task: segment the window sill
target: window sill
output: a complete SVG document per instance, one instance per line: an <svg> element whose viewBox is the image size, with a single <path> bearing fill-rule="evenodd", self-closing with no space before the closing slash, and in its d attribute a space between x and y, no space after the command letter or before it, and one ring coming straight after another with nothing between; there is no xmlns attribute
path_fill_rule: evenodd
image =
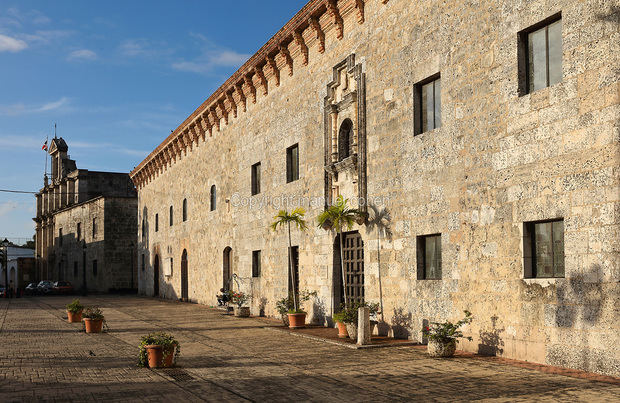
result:
<svg viewBox="0 0 620 403"><path fill-rule="evenodd" d="M538 284L544 287L546 286L553 285L562 280L565 280L565 278L556 277L554 278L524 278L523 281L527 284Z"/></svg>

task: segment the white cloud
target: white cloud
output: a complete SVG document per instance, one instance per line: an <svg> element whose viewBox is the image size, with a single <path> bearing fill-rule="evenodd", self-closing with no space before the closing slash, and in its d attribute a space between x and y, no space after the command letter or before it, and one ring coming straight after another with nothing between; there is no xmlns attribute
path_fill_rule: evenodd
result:
<svg viewBox="0 0 620 403"><path fill-rule="evenodd" d="M81 50L77 50L73 51L68 55L67 60L72 61L91 61L97 59L97 55L94 51L87 49L79 49Z"/></svg>
<svg viewBox="0 0 620 403"><path fill-rule="evenodd" d="M219 47L203 35L199 34L190 34L190 36L196 39L201 49L201 54L193 60L182 60L172 64L172 68L176 70L203 74L208 73L219 67L238 67L251 57L249 54L240 53L233 50Z"/></svg>
<svg viewBox="0 0 620 403"><path fill-rule="evenodd" d="M70 102L70 99L66 97L63 97L58 100L46 103L42 105L26 105L22 103L11 104L7 105L0 105L0 115L11 116L26 114L37 113L61 110L62 109L66 109Z"/></svg>
<svg viewBox="0 0 620 403"><path fill-rule="evenodd" d="M18 52L27 48L29 46L25 41L0 34L0 52Z"/></svg>

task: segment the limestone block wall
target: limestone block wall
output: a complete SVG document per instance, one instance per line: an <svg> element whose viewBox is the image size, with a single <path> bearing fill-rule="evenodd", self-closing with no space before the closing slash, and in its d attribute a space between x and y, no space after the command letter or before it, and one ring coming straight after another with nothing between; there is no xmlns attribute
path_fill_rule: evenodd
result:
<svg viewBox="0 0 620 403"><path fill-rule="evenodd" d="M620 271L619 96L618 72L620 35L617 9L602 1L505 1L455 2L366 1L363 25L354 13L343 14L343 39L337 39L334 24L324 22L325 52L320 54L318 41L308 37L308 66L303 66L301 53L293 52L294 76L282 73L278 87L269 75L267 96L259 88L255 103L247 99L247 109L199 139L139 188L139 223L145 220L144 234L139 229L140 254L145 254L145 269L138 272L141 293L153 295L155 255L160 258L159 295L178 299L181 294L180 262L184 248L188 254L189 299L212 305L222 284L223 251L232 247L232 271L239 276L239 289L252 293L252 312L274 315L275 301L287 294L287 243L285 231L274 233L267 228L278 209L305 205L310 226L306 234L293 230L293 244L300 246L300 288L318 291L318 298L306 307L314 321L324 321L333 313L333 235L313 225L324 205L310 202L324 195L323 99L335 65L353 53L366 76L367 176L369 198L380 198L392 218L389 236L378 237L376 229L356 225L365 243L365 300L383 302L383 319L393 335L422 341L421 327L430 321L460 319L463 309L471 310L476 320L464 331L474 340L461 342L460 349L616 375L620 373L618 304ZM518 32L560 12L562 21L562 82L526 95L519 95ZM563 217L565 228L565 278L525 279L523 259L523 222ZM441 127L414 137L413 85L438 72L441 76ZM442 280L417 280L416 236L442 234ZM286 147L299 143L300 179L286 184ZM261 194L250 195L250 166L261 161ZM262 250L262 276L251 278L251 251ZM217 209L210 211L210 186L217 187ZM188 221L182 221L182 200L188 201ZM164 275L163 266L173 259L171 275ZM173 224L169 225L169 206L174 209Z"/></svg>
<svg viewBox="0 0 620 403"><path fill-rule="evenodd" d="M69 280L76 289L81 289L85 272L88 291L107 292L111 289L130 289L131 285L132 253L134 272L137 271L135 234L137 217L137 198L106 198L100 197L64 210L54 214L54 248L55 262L52 280ZM84 270L83 243L77 239L77 223L81 225L81 237L86 243L86 265ZM93 265L93 260L97 260L97 271L95 275ZM137 277L134 273L134 287L137 287ZM62 241L58 238L62 229ZM93 223L97 228L93 233Z"/></svg>

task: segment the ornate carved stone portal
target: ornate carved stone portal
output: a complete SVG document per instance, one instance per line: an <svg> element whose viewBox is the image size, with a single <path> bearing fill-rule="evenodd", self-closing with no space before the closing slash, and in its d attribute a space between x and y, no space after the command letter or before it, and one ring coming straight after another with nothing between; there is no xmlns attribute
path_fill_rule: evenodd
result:
<svg viewBox="0 0 620 403"><path fill-rule="evenodd" d="M348 199L352 202L351 206L366 211L366 130L365 75L362 70L362 64L355 64L355 55L352 54L333 68L333 80L327 86L327 95L324 100L325 193L326 205L331 205L339 194Z"/></svg>

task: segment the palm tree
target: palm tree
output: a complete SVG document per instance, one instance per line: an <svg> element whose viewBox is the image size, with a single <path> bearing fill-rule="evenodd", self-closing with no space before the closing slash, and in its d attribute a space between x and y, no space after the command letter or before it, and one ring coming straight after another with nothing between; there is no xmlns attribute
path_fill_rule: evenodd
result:
<svg viewBox="0 0 620 403"><path fill-rule="evenodd" d="M342 284L345 289L344 295L345 299L345 306L349 305L347 300L344 267L343 249L342 232L343 228L350 230L355 222L365 214L359 210L347 207L348 199L344 199L342 195L339 195L335 204L329 207L318 216L318 226L326 230L336 230L338 235L340 247L340 259L342 279Z"/></svg>
<svg viewBox="0 0 620 403"><path fill-rule="evenodd" d="M366 223L369 232L376 228L377 234L378 269L379 290L381 307L380 308L382 321L383 319L383 309L382 286L380 264L380 243L382 235L387 238L391 238L392 233L390 227L391 218L390 214L385 207L380 209L376 206L372 204L368 204L373 213Z"/></svg>
<svg viewBox="0 0 620 403"><path fill-rule="evenodd" d="M301 231L305 231L307 228L307 224L304 218L305 214L305 210L299 206L290 213L285 210L280 210L274 218L275 220L270 226L272 230L276 231L279 226L287 225L288 234L289 256L289 267L293 289L293 302L296 313L298 309L298 291L296 288L296 282L292 258L291 227L291 223L297 227Z"/></svg>

